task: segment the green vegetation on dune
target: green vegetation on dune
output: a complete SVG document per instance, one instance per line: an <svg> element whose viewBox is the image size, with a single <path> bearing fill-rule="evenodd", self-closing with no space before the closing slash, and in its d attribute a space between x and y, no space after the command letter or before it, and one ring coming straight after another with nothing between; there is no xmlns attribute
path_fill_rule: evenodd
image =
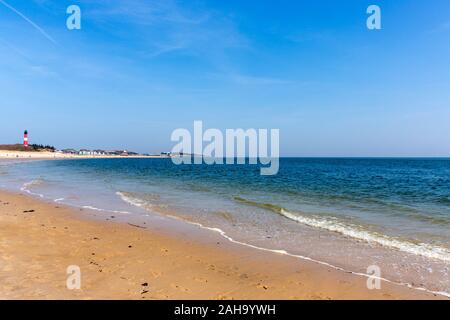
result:
<svg viewBox="0 0 450 320"><path fill-rule="evenodd" d="M55 147L49 145L35 144L31 144L27 147L26 147L21 144L10 144L6 145L0 145L0 150L13 151L36 151L34 152L45 151L53 152L55 151Z"/></svg>

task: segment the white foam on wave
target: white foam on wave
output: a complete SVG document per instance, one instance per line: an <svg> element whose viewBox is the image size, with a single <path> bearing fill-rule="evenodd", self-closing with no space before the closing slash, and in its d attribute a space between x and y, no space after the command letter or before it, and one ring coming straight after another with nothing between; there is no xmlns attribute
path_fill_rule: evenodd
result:
<svg viewBox="0 0 450 320"><path fill-rule="evenodd" d="M146 200L131 196L129 193L122 192L118 191L120 192L116 192L116 196L117 195L125 202L131 205L141 208L147 209L151 209L153 206L152 204L147 201Z"/></svg>
<svg viewBox="0 0 450 320"><path fill-rule="evenodd" d="M58 198L52 200L56 203L62 203L62 204L70 207L81 208L95 211L104 212L114 213L121 214L131 214L131 213L127 211L115 210L101 208L95 207L91 205L78 205L70 203L64 202L63 201L67 199L65 198Z"/></svg>
<svg viewBox="0 0 450 320"><path fill-rule="evenodd" d="M114 210L99 208L89 205L83 205L82 208L91 210L95 211L106 212L114 213L125 214L130 214L130 212L126 211Z"/></svg>
<svg viewBox="0 0 450 320"><path fill-rule="evenodd" d="M225 231L216 227L209 227L197 222L193 222L174 215L165 214L164 216L196 226L202 229L208 230L217 233L227 240L233 243L254 249L267 252L284 255L316 263L336 270L371 279L376 279L400 286L404 286L409 288L434 294L444 296L450 298L450 292L434 291L421 287L416 287L409 283L402 282L398 282L385 278L359 272L348 270L338 266L333 265L329 263L311 258L306 256L290 253L285 250L279 250L266 248L257 246L244 242L238 241L227 235ZM142 208L149 206L152 207L146 201L129 195L122 192L115 192L126 202L132 205Z"/></svg>
<svg viewBox="0 0 450 320"><path fill-rule="evenodd" d="M281 209L280 214L289 219L305 225L334 232L357 239L395 249L412 254L440 260L446 262L450 262L450 251L445 248L425 243L413 243L405 240L401 240L381 234L362 229L356 225L346 224L337 220L337 219L313 217L308 217L296 214L283 209Z"/></svg>
<svg viewBox="0 0 450 320"><path fill-rule="evenodd" d="M31 195L37 196L41 198L44 198L44 195L39 193L32 192L30 189L31 188L34 186L35 186L39 185L43 183L43 180L39 179L38 179L28 182L24 183L22 187L19 189L23 192L25 192Z"/></svg>
<svg viewBox="0 0 450 320"><path fill-rule="evenodd" d="M129 214L131 213L127 211L113 210L100 208L89 205L73 205L68 203L64 203L65 198L59 198L55 199L49 199L56 203L62 203L69 206L87 209L95 211L106 212L121 214ZM20 190L34 196L37 196L43 199L46 198L43 194L37 193L30 190L33 186L37 186L42 184L45 182L41 179L37 179L26 183L24 183Z"/></svg>

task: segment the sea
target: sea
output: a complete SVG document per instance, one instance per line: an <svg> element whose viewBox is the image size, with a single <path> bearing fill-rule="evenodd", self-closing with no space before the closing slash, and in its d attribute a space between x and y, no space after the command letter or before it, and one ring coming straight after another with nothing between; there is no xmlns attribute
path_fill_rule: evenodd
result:
<svg viewBox="0 0 450 320"><path fill-rule="evenodd" d="M250 164L240 165L176 165L168 158L115 158L111 159L88 159L40 161L0 161L0 188L29 194L35 197L71 206L93 210L106 217L112 214L127 219L160 216L182 221L215 233L227 240L257 250L271 251L275 254L287 255L364 276L375 270L381 272L375 276L385 281L450 297L450 158L281 158L279 173L272 176L260 176L260 166Z"/></svg>

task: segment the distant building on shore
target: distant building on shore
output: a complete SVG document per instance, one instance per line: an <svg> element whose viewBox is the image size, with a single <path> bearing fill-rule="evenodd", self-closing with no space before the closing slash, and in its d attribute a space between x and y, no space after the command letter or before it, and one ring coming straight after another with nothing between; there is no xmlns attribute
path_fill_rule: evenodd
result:
<svg viewBox="0 0 450 320"><path fill-rule="evenodd" d="M64 154L69 154L74 155L80 153L76 150L74 149L64 149L60 151Z"/></svg>
<svg viewBox="0 0 450 320"><path fill-rule="evenodd" d="M107 151L99 149L94 150L84 149L80 149L79 151L74 149L64 149L59 151L62 152L60 153L72 155L89 156L132 156L139 155L138 153L125 150L121 150Z"/></svg>
<svg viewBox="0 0 450 320"><path fill-rule="evenodd" d="M92 151L85 149L81 149L78 154L81 155L92 155Z"/></svg>
<svg viewBox="0 0 450 320"><path fill-rule="evenodd" d="M89 155L93 156L104 155L108 155L109 153L103 150L92 150L82 149L77 153L80 155Z"/></svg>

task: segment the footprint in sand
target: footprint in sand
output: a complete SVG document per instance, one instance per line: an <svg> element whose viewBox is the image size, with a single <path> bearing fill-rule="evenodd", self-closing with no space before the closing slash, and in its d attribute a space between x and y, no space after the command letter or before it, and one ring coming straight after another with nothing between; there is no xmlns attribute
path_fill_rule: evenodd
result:
<svg viewBox="0 0 450 320"><path fill-rule="evenodd" d="M260 283L255 287L265 290L268 290L268 286L264 285Z"/></svg>
<svg viewBox="0 0 450 320"><path fill-rule="evenodd" d="M151 274L153 278L158 278L162 276L162 272L160 272L152 271Z"/></svg>
<svg viewBox="0 0 450 320"><path fill-rule="evenodd" d="M189 289L186 288L181 286L172 284L171 287L183 292L189 292Z"/></svg>
<svg viewBox="0 0 450 320"><path fill-rule="evenodd" d="M208 283L208 280L204 278L197 277L193 277L192 279L198 282L203 283Z"/></svg>

